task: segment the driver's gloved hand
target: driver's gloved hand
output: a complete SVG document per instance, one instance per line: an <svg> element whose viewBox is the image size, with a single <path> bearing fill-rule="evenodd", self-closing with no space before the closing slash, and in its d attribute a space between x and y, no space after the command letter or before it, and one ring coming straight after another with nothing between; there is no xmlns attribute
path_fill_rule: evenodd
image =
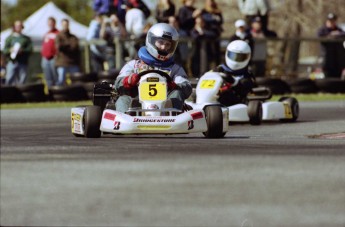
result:
<svg viewBox="0 0 345 227"><path fill-rule="evenodd" d="M134 73L130 75L125 77L123 81L123 84L125 88L129 89L134 87L137 86L138 83L140 79L138 75L139 74Z"/></svg>
<svg viewBox="0 0 345 227"><path fill-rule="evenodd" d="M177 88L177 84L173 81L171 81L167 83L168 87L168 90L175 90Z"/></svg>

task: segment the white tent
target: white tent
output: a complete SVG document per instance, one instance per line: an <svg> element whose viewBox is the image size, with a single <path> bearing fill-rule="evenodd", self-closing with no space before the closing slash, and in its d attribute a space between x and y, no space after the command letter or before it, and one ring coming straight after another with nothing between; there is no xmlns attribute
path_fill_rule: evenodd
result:
<svg viewBox="0 0 345 227"><path fill-rule="evenodd" d="M65 18L70 20L70 29L71 33L75 34L79 39L85 39L87 33L88 27L76 21L57 7L53 2L48 2L29 17L24 21L24 25L23 34L29 36L35 44L39 44L42 42L44 34L48 31L48 27L47 22L48 18L51 16L55 18L57 22L57 29L61 30L61 20ZM4 47L6 38L11 34L12 30L11 28L5 30L1 32L1 51Z"/></svg>

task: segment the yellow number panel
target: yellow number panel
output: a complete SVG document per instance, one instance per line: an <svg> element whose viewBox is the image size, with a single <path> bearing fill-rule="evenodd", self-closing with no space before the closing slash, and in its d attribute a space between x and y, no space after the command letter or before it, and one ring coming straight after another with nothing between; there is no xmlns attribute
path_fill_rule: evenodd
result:
<svg viewBox="0 0 345 227"><path fill-rule="evenodd" d="M167 98L167 94L166 83L160 82L142 82L140 85L140 98L141 100L150 101L163 101Z"/></svg>
<svg viewBox="0 0 345 227"><path fill-rule="evenodd" d="M215 82L217 81L214 80L203 80L202 79L200 88L205 89L210 89L214 87L215 86Z"/></svg>

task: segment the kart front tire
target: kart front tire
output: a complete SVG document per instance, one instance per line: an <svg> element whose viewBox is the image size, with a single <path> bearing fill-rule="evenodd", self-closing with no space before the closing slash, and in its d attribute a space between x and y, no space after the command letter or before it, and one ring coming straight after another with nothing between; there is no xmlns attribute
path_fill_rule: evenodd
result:
<svg viewBox="0 0 345 227"><path fill-rule="evenodd" d="M299 115L299 104L296 98L290 97L283 97L279 99L280 102L284 102L289 104L290 108L291 108L292 118L288 119L280 119L280 121L285 122L294 122L298 119Z"/></svg>
<svg viewBox="0 0 345 227"><path fill-rule="evenodd" d="M84 116L84 123L85 137L90 138L100 138L101 134L100 127L102 115L100 106L86 106Z"/></svg>
<svg viewBox="0 0 345 227"><path fill-rule="evenodd" d="M262 121L263 110L262 109L262 102L258 100L252 100L254 101L249 101L248 105L247 112L249 119L249 123L252 125L260 125Z"/></svg>
<svg viewBox="0 0 345 227"><path fill-rule="evenodd" d="M226 132L224 134L223 129L223 117L222 110L220 106L206 106L204 110L205 111L207 127L207 131L202 133L204 134L204 136L208 138L222 138L225 136Z"/></svg>

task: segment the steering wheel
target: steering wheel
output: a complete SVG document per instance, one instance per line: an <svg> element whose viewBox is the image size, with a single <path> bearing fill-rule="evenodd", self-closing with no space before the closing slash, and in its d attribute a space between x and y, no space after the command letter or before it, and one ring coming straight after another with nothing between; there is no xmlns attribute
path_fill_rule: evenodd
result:
<svg viewBox="0 0 345 227"><path fill-rule="evenodd" d="M154 73L158 74L163 77L166 78L167 82L172 82L172 79L167 73L160 70L155 70L155 69L153 70L146 70L142 72L141 72L138 74L139 78L140 78L145 75L149 73Z"/></svg>

